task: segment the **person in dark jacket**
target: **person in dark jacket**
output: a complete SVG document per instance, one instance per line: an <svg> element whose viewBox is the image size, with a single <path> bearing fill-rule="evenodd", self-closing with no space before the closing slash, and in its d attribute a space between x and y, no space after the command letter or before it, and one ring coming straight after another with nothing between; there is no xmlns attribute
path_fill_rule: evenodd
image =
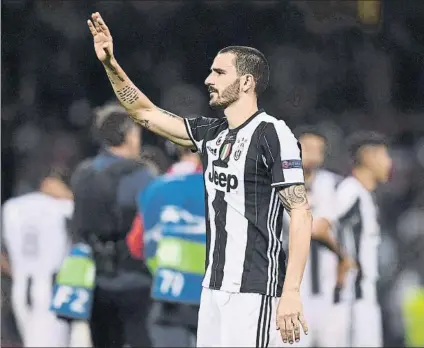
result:
<svg viewBox="0 0 424 348"><path fill-rule="evenodd" d="M76 240L84 242L91 246L96 264L96 284L90 321L93 347L115 347L127 345L134 347L144 347L151 346L146 320L150 307L150 296L151 276L142 259L131 256L126 241L126 236L134 224L140 223L137 218L136 196L148 185L155 175L147 163L140 161L141 144L140 139L140 128L127 118L124 108L111 104L97 109L94 128L97 139L102 143L102 149L94 158L83 162L75 172L71 184L75 199L75 209L72 225Z"/></svg>

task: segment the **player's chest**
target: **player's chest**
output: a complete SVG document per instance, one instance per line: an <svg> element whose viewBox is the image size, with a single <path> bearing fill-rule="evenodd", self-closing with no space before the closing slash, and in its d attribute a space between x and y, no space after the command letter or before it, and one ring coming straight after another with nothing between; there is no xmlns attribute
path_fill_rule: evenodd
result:
<svg viewBox="0 0 424 348"><path fill-rule="evenodd" d="M228 193L236 193L245 187L246 184L253 180L252 177L258 172L257 153L254 140L248 133L244 132L232 133L227 130L220 133L215 139L206 142L205 149L207 156L207 164L205 172L205 182L208 192L216 190Z"/></svg>
<svg viewBox="0 0 424 348"><path fill-rule="evenodd" d="M378 207L373 200L371 196L367 195L361 199L361 214L362 218L360 222L362 226L362 232L365 237L374 238L374 237L379 238L380 234L379 213Z"/></svg>

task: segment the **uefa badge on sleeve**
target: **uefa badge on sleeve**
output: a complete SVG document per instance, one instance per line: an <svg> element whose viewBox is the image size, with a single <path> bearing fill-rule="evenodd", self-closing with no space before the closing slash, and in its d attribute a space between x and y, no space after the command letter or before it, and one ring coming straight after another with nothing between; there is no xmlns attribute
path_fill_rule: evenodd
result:
<svg viewBox="0 0 424 348"><path fill-rule="evenodd" d="M282 169L289 169L302 168L302 161L297 159L292 159L290 160L286 160L282 161Z"/></svg>

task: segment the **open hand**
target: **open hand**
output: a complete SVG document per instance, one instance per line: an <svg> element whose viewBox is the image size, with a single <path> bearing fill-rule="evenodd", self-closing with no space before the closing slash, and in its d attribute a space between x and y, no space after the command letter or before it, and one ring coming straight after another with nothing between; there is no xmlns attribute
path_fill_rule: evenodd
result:
<svg viewBox="0 0 424 348"><path fill-rule="evenodd" d="M281 296L277 311L277 328L280 332L282 337L283 342L293 344L294 340L299 343L300 337L300 325L306 335L308 333L308 329L307 324L303 316L303 309L301 301L300 294L298 291L285 291Z"/></svg>
<svg viewBox="0 0 424 348"><path fill-rule="evenodd" d="M113 42L112 37L109 30L101 16L98 12L92 14L91 19L88 20L87 23L91 33L94 39L94 46L97 57L103 64L113 58Z"/></svg>

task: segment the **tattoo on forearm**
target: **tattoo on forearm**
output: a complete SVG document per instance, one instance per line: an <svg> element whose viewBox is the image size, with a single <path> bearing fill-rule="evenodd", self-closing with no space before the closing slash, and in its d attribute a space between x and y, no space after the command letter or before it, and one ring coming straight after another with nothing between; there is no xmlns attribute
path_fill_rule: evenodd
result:
<svg viewBox="0 0 424 348"><path fill-rule="evenodd" d="M137 120L138 123L143 127L147 129L151 128L150 127L149 122L148 120Z"/></svg>
<svg viewBox="0 0 424 348"><path fill-rule="evenodd" d="M138 92L137 89L131 86L126 86L121 89L117 90L117 94L120 101L126 103L130 104L134 104L139 98Z"/></svg>
<svg viewBox="0 0 424 348"><path fill-rule="evenodd" d="M115 85L115 82L113 81L113 77L112 77L110 72L108 71L110 70L106 70L106 73L108 78L112 85Z"/></svg>
<svg viewBox="0 0 424 348"><path fill-rule="evenodd" d="M109 78L112 84L114 84L113 79L109 74L109 71L114 75L122 82L124 82L124 78L118 74L117 70L112 65L109 56L109 59L104 63L107 68L106 71Z"/></svg>
<svg viewBox="0 0 424 348"><path fill-rule="evenodd" d="M124 82L124 78L119 75L115 68L111 66L110 68L109 68L114 75L122 82Z"/></svg>
<svg viewBox="0 0 424 348"><path fill-rule="evenodd" d="M156 108L159 110L163 113L174 118L181 118L181 117L170 112L160 108Z"/></svg>
<svg viewBox="0 0 424 348"><path fill-rule="evenodd" d="M301 206L307 203L307 196L304 184L300 185L293 185L280 191L279 194L281 200L286 210L289 212L294 208Z"/></svg>

